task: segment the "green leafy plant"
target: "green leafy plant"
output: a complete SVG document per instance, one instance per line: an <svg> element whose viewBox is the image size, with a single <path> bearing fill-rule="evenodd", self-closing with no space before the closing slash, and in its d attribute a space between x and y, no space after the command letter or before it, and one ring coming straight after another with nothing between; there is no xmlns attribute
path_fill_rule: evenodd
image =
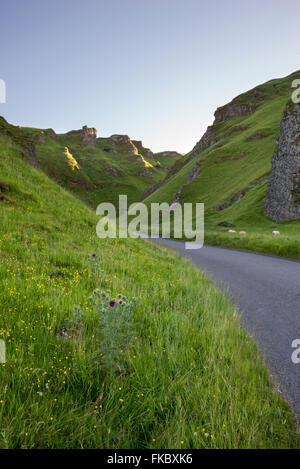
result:
<svg viewBox="0 0 300 469"><path fill-rule="evenodd" d="M89 261L92 275L96 277L102 277L103 280L104 276L104 270L101 268L99 255L98 255L94 253L89 255Z"/></svg>
<svg viewBox="0 0 300 469"><path fill-rule="evenodd" d="M133 334L132 319L133 310L135 299L130 300L119 294L116 299L112 298L108 293L95 289L90 299L97 313L97 323L95 333L95 340L99 345L99 349L101 353L101 361L105 367L111 370L122 369L124 365L124 359Z"/></svg>

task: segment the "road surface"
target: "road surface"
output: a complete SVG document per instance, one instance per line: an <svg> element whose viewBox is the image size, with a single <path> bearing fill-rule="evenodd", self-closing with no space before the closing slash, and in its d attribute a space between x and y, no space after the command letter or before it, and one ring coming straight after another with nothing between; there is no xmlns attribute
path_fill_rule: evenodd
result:
<svg viewBox="0 0 300 469"><path fill-rule="evenodd" d="M205 271L223 289L229 290L238 306L241 313L241 324L255 341L261 353L265 360L277 389L290 404L299 422L300 420L300 363L294 364L291 357L293 352L292 343L295 339L300 339L300 262L281 258L234 250L217 247L205 246L201 249L193 250L185 250L184 242L165 239L155 239L156 242L166 247L174 249L187 258L195 265Z"/></svg>

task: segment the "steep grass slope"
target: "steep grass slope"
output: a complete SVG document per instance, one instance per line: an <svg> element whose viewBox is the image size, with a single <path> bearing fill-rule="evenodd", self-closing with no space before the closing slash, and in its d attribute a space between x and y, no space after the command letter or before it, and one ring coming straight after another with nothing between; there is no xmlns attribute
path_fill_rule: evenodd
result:
<svg viewBox="0 0 300 469"><path fill-rule="evenodd" d="M90 209L29 163L27 158L10 138L0 136L0 338L6 342L7 363L0 365L0 448L299 448L300 442L287 406L274 391L254 344L240 327L237 315L230 304L203 275L181 258L142 240L99 240L95 234L96 218ZM120 350L116 368L106 366L110 351L103 349L103 339L97 313L89 299L96 287L106 291L114 299L119 294L136 298L131 324L134 336L128 348ZM102 271L90 269L88 255L96 252ZM73 315L76 304L81 306L82 315ZM116 331L111 329L111 344L116 340ZM68 326L67 318L73 318L72 327Z"/></svg>
<svg viewBox="0 0 300 469"><path fill-rule="evenodd" d="M103 201L117 204L119 194L127 194L129 203L138 201L145 188L164 177L166 170L162 168L156 167L156 162L148 149L140 148L146 152L144 157L134 145L130 139L116 142L109 138L97 138L95 146L86 144L80 131L73 131L60 135L55 134L51 129L44 130L31 128L22 128L8 124L4 119L0 117L0 132L7 134L13 138L16 143L20 144L31 162L42 170L62 186L73 192L93 208ZM66 154L71 155L77 164L72 166Z"/></svg>
<svg viewBox="0 0 300 469"><path fill-rule="evenodd" d="M293 80L300 77L300 71L287 77L267 82L236 98L232 102L216 111L214 123L190 153L172 167L166 177L164 184L146 199L146 203L157 202L170 202L175 199L184 202L205 202L206 220L206 242L259 250L273 253L300 257L300 249L296 242L300 232L300 222L276 224L264 215L263 208L271 165L271 159L279 130L279 126L283 111L292 93L291 85ZM237 231L246 230L248 234L241 240L224 233L229 229L218 225L223 222L233 222ZM272 230L279 227L284 237L279 241L272 238ZM289 250L285 249L289 244Z"/></svg>

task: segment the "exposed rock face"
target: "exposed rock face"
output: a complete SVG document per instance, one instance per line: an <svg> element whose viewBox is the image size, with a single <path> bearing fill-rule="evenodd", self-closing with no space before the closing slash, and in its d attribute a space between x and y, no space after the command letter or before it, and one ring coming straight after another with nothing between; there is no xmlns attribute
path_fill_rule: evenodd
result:
<svg viewBox="0 0 300 469"><path fill-rule="evenodd" d="M55 131L51 128L50 128L45 131L45 132L47 136L53 139L56 139L57 138L56 135Z"/></svg>
<svg viewBox="0 0 300 469"><path fill-rule="evenodd" d="M142 142L143 141L133 140L132 141L132 142L141 153L142 153L142 149L144 148Z"/></svg>
<svg viewBox="0 0 300 469"><path fill-rule="evenodd" d="M43 131L40 131L42 132L38 135L37 140L38 143L45 143L46 140L45 135Z"/></svg>
<svg viewBox="0 0 300 469"><path fill-rule="evenodd" d="M173 197L171 201L171 205L173 205L175 203L179 203L180 201L180 195L182 191L184 186L182 184L178 189L176 193Z"/></svg>
<svg viewBox="0 0 300 469"><path fill-rule="evenodd" d="M108 144L107 147L102 147L103 151L110 153L115 154L121 153L122 154L130 153L137 156L139 158L144 157L148 159L154 159L154 153L149 149L143 147L142 141L135 140L131 140L131 139L128 135L120 134L114 134L107 138L98 138L97 140L104 143L105 142Z"/></svg>
<svg viewBox="0 0 300 469"><path fill-rule="evenodd" d="M214 126L214 124L210 126L209 125L206 131L200 140L196 145L193 150L192 155L195 156L200 152L211 146L215 144L218 140L215 135Z"/></svg>
<svg viewBox="0 0 300 469"><path fill-rule="evenodd" d="M202 162L201 160L194 165L192 169L189 173L187 180L185 184L187 184L197 177L199 175L200 171L200 166Z"/></svg>
<svg viewBox="0 0 300 469"><path fill-rule="evenodd" d="M174 158L183 156L183 155L175 151L165 151L161 152L157 154L154 155L157 156L155 155L159 156L161 158L170 157L174 157Z"/></svg>
<svg viewBox="0 0 300 469"><path fill-rule="evenodd" d="M255 89L247 93L247 98L243 100L243 95L236 98L226 105L218 108L217 109L214 114L215 118L214 124L221 122L223 122L229 118L246 116L252 114L257 108L260 104L260 100L264 98L264 94L260 89Z"/></svg>
<svg viewBox="0 0 300 469"><path fill-rule="evenodd" d="M27 145L27 147L23 149L24 154L25 154L32 164L38 168L39 168L38 159L37 161L36 152L36 148L34 144L29 144L31 145Z"/></svg>
<svg viewBox="0 0 300 469"><path fill-rule="evenodd" d="M124 135L114 134L115 135L111 135L109 139L115 144L118 145L126 145L126 152L134 154L138 155L137 154L139 153L138 150L128 135Z"/></svg>
<svg viewBox="0 0 300 469"><path fill-rule="evenodd" d="M129 136L127 135L126 135L115 134L110 136L110 139L117 144L122 144L129 143L131 141Z"/></svg>
<svg viewBox="0 0 300 469"><path fill-rule="evenodd" d="M211 146L230 135L234 128L232 130L217 136L218 125L231 118L246 116L252 114L266 98L263 90L259 87L237 97L227 104L217 109L214 114L214 120L213 125L209 126L203 136L195 146L191 155L195 156L200 152ZM236 126L236 130L240 129Z"/></svg>
<svg viewBox="0 0 300 469"><path fill-rule="evenodd" d="M149 149L144 149L143 157L144 156L146 158L150 159L154 159L154 155L152 151Z"/></svg>
<svg viewBox="0 0 300 469"><path fill-rule="evenodd" d="M106 153L117 154L117 151L111 148L103 148L103 151L108 152Z"/></svg>
<svg viewBox="0 0 300 469"><path fill-rule="evenodd" d="M211 147L229 136L234 132L246 129L239 124L234 122L225 130L223 123L229 119L250 115L259 107L266 98L264 89L260 86L235 98L229 103L217 109L214 114L214 121L212 125L208 127L202 138L197 143L185 161L185 165L196 157L203 151ZM185 185L198 176L200 172L200 163L196 163L190 172L186 181L182 188L181 186L174 195L172 201L177 201ZM208 152L212 150L211 148Z"/></svg>
<svg viewBox="0 0 300 469"><path fill-rule="evenodd" d="M147 187L143 193L140 199L141 201L148 197L149 196L159 188L161 187L164 180L160 180L152 185Z"/></svg>
<svg viewBox="0 0 300 469"><path fill-rule="evenodd" d="M138 150L140 154L141 154L145 157L149 159L154 159L154 155L152 151L148 148L143 147L142 141L132 140L132 142Z"/></svg>
<svg viewBox="0 0 300 469"><path fill-rule="evenodd" d="M265 214L274 220L279 221L294 218L300 218L300 105L289 102L284 112L280 126L279 139L277 140L275 150L272 159L272 168L268 185L267 195L264 208Z"/></svg>
<svg viewBox="0 0 300 469"><path fill-rule="evenodd" d="M93 128L88 128L86 125L82 127L81 133L83 140L84 143L88 145L96 146L97 133L97 129Z"/></svg>

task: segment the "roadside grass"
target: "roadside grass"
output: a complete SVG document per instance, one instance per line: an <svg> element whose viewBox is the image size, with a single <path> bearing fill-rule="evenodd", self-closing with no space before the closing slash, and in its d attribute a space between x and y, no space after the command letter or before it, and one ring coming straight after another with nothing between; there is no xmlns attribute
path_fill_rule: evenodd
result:
<svg viewBox="0 0 300 469"><path fill-rule="evenodd" d="M0 337L7 344L7 363L0 366L0 448L300 448L299 435L287 404L281 400L271 385L268 374L258 355L257 348L240 326L237 313L230 303L205 276L176 254L141 240L99 240L94 233L97 219L90 209L43 174L30 166L10 141L1 138L0 181L7 188L0 202ZM122 371L106 370L101 366L101 346L94 339L95 313L88 298L96 287L116 297L118 293L136 299L133 315L134 337L126 353L126 366ZM86 323L68 339L63 337L61 331L77 304L84 311ZM104 274L91 274L88 255L97 252Z"/></svg>
<svg viewBox="0 0 300 469"><path fill-rule="evenodd" d="M210 212L206 214L205 242L208 244L240 249L290 258L300 259L300 220L288 220L284 222L276 222L268 218L263 212L267 184L266 182L259 185L253 189L239 201L235 203L227 209L219 212ZM225 228L218 225L223 222L233 222L234 226ZM277 236L272 235L273 230L279 231L281 235ZM234 229L237 233L228 233L229 228ZM247 234L239 234L239 231L245 231Z"/></svg>
<svg viewBox="0 0 300 469"><path fill-rule="evenodd" d="M271 255L293 259L300 259L300 250L299 237L290 235L277 237L267 234L262 233L258 234L253 234L249 233L245 235L218 232L214 231L205 231L205 244L213 246L219 246L232 249L245 250L258 253Z"/></svg>

